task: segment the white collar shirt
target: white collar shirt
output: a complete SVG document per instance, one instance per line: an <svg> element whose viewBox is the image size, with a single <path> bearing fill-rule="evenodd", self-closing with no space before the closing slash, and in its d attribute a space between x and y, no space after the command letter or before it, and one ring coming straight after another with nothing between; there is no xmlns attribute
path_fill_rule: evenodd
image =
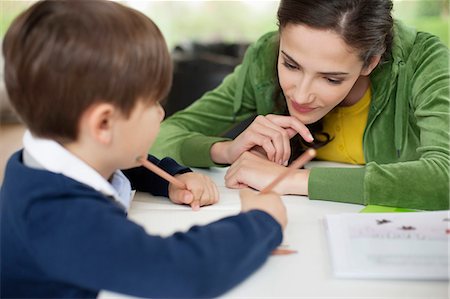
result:
<svg viewBox="0 0 450 299"><path fill-rule="evenodd" d="M44 169L54 173L58 173L91 187L106 196L111 197L118 202L127 210L129 209L132 197L131 189L131 185L127 177L119 170L115 171L109 181L104 178L94 169L66 149L61 145L53 140L34 137L27 129L23 137L24 153L24 164L30 167Z"/></svg>

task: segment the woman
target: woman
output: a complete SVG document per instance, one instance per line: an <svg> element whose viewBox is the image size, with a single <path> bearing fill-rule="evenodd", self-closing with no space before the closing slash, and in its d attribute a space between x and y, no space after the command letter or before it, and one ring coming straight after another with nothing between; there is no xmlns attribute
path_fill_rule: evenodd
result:
<svg viewBox="0 0 450 299"><path fill-rule="evenodd" d="M392 1L385 0L281 0L278 12L279 31L266 34L248 49L242 64L216 89L206 94L192 105L165 121L153 150L155 155L169 155L185 165L201 167L225 164L232 164L225 177L227 186L235 188L246 186L261 189L284 169L291 154L289 139L298 133L300 137L293 145L325 143L318 153L318 159L363 165L358 168L324 168L300 169L275 188L278 193L307 195L311 198L361 204L371 204L431 210L449 209L449 106L449 50L437 38L428 33L418 32L391 18ZM260 115L233 141L219 136L232 127L255 114ZM299 155L299 149L292 149L293 153Z"/></svg>

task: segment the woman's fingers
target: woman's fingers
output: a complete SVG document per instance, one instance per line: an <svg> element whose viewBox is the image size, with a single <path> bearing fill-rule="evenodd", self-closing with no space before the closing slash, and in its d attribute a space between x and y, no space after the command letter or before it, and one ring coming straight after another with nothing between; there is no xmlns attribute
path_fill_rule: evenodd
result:
<svg viewBox="0 0 450 299"><path fill-rule="evenodd" d="M258 116L250 126L237 138L236 142L244 142L248 141L248 148L245 150L249 150L255 146L261 146L267 154L267 158L271 161L282 164L286 160L285 157L290 155L289 135L285 129L273 123L264 116Z"/></svg>
<svg viewBox="0 0 450 299"><path fill-rule="evenodd" d="M227 146L226 153L226 160L231 164L238 159L241 154L247 151L251 151L254 147L259 147L263 150L257 150L260 152L265 152L267 159L278 164L285 165L291 155L290 142L290 138L299 133L308 143L313 140L312 136L308 128L296 118L289 116L271 115L263 116L259 115L252 123L249 127Z"/></svg>
<svg viewBox="0 0 450 299"><path fill-rule="evenodd" d="M308 142L312 142L314 139L310 131L307 127L306 125L301 122L296 118L291 116L283 116L271 114L270 114L265 117L275 124L285 129L290 128L294 130L301 135L303 139ZM293 134L292 136L289 137L293 137Z"/></svg>
<svg viewBox="0 0 450 299"><path fill-rule="evenodd" d="M244 152L239 158L236 162L231 165L226 174L224 178L226 186L230 188L243 188L249 186L253 188L260 188L258 176L264 181L266 175L271 175L268 173L260 173L261 165L265 163L269 163L269 165L274 165L273 163L266 160L260 158L249 152Z"/></svg>
<svg viewBox="0 0 450 299"><path fill-rule="evenodd" d="M269 135L276 151L274 157L275 158L270 160L276 163L282 164L289 159L290 155L290 138L289 134L286 129L271 121L271 117L261 117L260 122L266 127L272 129L267 131L268 137Z"/></svg>

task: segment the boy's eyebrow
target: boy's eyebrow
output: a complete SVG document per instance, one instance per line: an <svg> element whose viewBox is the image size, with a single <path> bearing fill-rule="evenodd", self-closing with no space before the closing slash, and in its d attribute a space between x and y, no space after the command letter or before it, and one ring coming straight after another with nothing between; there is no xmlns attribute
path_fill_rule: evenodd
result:
<svg viewBox="0 0 450 299"><path fill-rule="evenodd" d="M350 74L346 72L345 72L319 72L320 75L331 76L345 76ZM296 65L294 66L301 67L301 65L297 62L290 56L285 52L282 50L281 49L281 53L292 63Z"/></svg>

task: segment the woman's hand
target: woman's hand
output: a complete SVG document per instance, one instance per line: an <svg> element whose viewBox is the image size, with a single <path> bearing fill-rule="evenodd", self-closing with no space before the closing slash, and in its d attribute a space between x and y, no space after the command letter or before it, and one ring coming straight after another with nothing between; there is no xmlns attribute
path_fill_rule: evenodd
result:
<svg viewBox="0 0 450 299"><path fill-rule="evenodd" d="M249 152L245 152L229 168L225 176L225 185L230 188L244 188L249 187L260 190L268 185L277 177L286 170L286 167L267 160ZM279 194L289 194L308 195L308 186L309 170L300 169L282 180L279 184L274 187L273 191Z"/></svg>
<svg viewBox="0 0 450 299"><path fill-rule="evenodd" d="M216 184L207 176L199 173L189 172L175 176L186 184L187 189L178 189L174 184L169 184L169 197L171 201L177 204L186 204L191 206L193 210L198 210L202 206L216 204L219 200L219 193Z"/></svg>
<svg viewBox="0 0 450 299"><path fill-rule="evenodd" d="M214 144L211 148L211 156L213 161L219 164L231 164L238 159L241 154L247 151L255 151L262 156L266 156L268 160L281 165L286 165L291 153L290 146L290 138L299 133L308 143L314 140L308 128L296 118L288 116L275 115L271 114L264 116L257 116L250 126L232 141L220 142Z"/></svg>

